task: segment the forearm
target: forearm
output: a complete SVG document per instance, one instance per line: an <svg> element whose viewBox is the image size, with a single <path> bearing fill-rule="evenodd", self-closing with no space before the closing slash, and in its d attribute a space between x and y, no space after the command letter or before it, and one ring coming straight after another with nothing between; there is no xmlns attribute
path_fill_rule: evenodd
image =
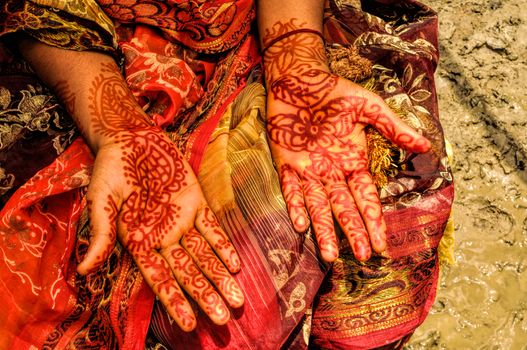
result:
<svg viewBox="0 0 527 350"><path fill-rule="evenodd" d="M289 0L262 0L257 3L258 23L260 38L260 43L265 45L269 39L267 33L271 32L273 27L278 23L286 24L292 22L302 26L302 28L307 28L319 31L322 31L323 7L324 2L320 0Z"/></svg>
<svg viewBox="0 0 527 350"><path fill-rule="evenodd" d="M296 1L278 0L268 0L266 1L258 1L258 23L261 47L264 52L264 63L266 78L268 84L288 73L303 73L309 69L316 68L325 70L327 67L323 40L321 36L323 29L323 1L319 0Z"/></svg>
<svg viewBox="0 0 527 350"><path fill-rule="evenodd" d="M30 38L23 38L19 44L20 52L47 86L53 89L78 126L90 146L95 153L104 145L115 140L104 135L103 128L105 118L122 118L122 127L125 131L131 123L130 119L138 120L142 123L148 124L147 119L130 92L116 64L111 56L93 51L76 51L66 50L47 45ZM116 103L112 105L106 105L112 101Z"/></svg>

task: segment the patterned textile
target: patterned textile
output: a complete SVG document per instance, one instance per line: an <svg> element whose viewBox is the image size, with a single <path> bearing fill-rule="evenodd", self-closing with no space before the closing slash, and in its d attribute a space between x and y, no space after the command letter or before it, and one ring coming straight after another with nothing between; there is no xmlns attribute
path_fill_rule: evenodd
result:
<svg viewBox="0 0 527 350"><path fill-rule="evenodd" d="M4 206L6 202L15 190L31 178L37 171L50 164L72 141L76 137L76 132L73 122L49 90L36 78L27 65L12 59L12 55L0 42L0 208ZM30 156L31 162L27 161Z"/></svg>
<svg viewBox="0 0 527 350"><path fill-rule="evenodd" d="M102 51L113 52L116 46L114 27L110 19L101 11L94 0L61 1L53 0L39 0L29 1L7 0L0 7L0 34L3 35L22 31L38 40L54 46L76 50L83 50L94 49Z"/></svg>
<svg viewBox="0 0 527 350"><path fill-rule="evenodd" d="M52 349L56 348L107 349L121 348L126 349L143 349L142 345L136 343L136 337L147 331L152 302L152 293L143 281L140 273L129 255L123 255L118 246L106 264L95 273L85 277L77 275L74 267L87 248L88 237L85 208L84 189L89 182L93 160L89 150L80 137L49 166L40 171L15 193L2 212L1 224L2 243L0 250L3 260L1 294L7 305L0 314L0 349Z"/></svg>
<svg viewBox="0 0 527 350"><path fill-rule="evenodd" d="M43 42L70 49L92 49L123 54L125 77L134 95L153 120L164 129L183 151L197 174L208 202L239 251L245 267L235 277L246 294L246 306L233 312L233 320L225 326L215 326L200 312L198 330L185 334L174 325L143 279L128 254L118 244L107 261L98 271L83 278L74 271L86 250L89 233L84 198L93 160L88 148L77 135L72 122L53 97L24 64L4 46L0 46L0 192L0 203L6 203L0 214L0 297L8 301L0 314L0 348L105 349L179 348L187 349L212 348L247 349L306 348L309 341L322 348L400 347L425 316L433 300L437 281L437 247L450 210L452 189L437 112L433 75L438 54L434 13L414 1L363 1L363 9L354 1L331 2L324 16L328 43L353 44L361 55L373 61L374 88L412 125L433 140L433 152L418 156L401 153L394 162L400 170L381 191L389 232L389 250L364 265L355 261L343 240L341 256L320 288L328 268L319 262L311 233L299 236L291 227L267 145L263 120L265 98L260 76L258 46L254 35L249 31L254 15L252 1L163 1L81 0L75 1L37 0L21 2L12 0L3 5L0 32L8 42L12 33L23 30Z"/></svg>
<svg viewBox="0 0 527 350"><path fill-rule="evenodd" d="M408 156L401 153L400 170L381 191L383 209L388 228L388 248L381 256L377 256L365 263L360 263L354 259L346 241L341 241L341 256L335 263L317 298L312 322L312 341L322 348L351 349L368 349L393 342L412 332L424 319L434 301L439 269L437 249L449 216L453 199L452 179L448 164L443 135L439 121L433 75L438 60L437 41L437 17L433 11L415 1L373 1L360 3L343 1L334 4L326 11L325 26L328 42L356 46L360 55L373 61L374 88L405 121L425 134L433 142L432 151L424 154Z"/></svg>
<svg viewBox="0 0 527 350"><path fill-rule="evenodd" d="M0 205L1 209L15 190L31 178L39 170L50 164L55 158L65 150L77 135L74 123L61 106L51 91L41 83L27 64L16 57L9 48L13 44L11 34L21 31L47 44L74 50L98 50L116 54L116 44L114 27L111 21L93 0L65 1L29 1L7 0L0 5L0 34L4 40L0 44ZM33 161L27 162L28 156Z"/></svg>
<svg viewBox="0 0 527 350"><path fill-rule="evenodd" d="M154 313L153 332L164 344L174 349L211 349L225 346L230 349L275 349L280 347L303 317L321 283L325 270L318 261L313 236L304 237L295 232L291 226L267 144L263 116L265 109L265 92L261 83L253 83L246 87L228 107L212 135L200 168L199 179L211 208L217 213L220 222L230 235L237 247L244 247L239 250L244 266L236 278L245 292L246 302L242 312L235 312L233 320L223 327L215 326L203 316L199 319L200 326L192 333L186 334L170 322L164 309L157 307Z"/></svg>
<svg viewBox="0 0 527 350"><path fill-rule="evenodd" d="M160 29L169 37L198 52L211 53L216 53L224 51L238 45L240 41L248 32L255 15L252 0L239 0L235 1L221 0L210 1L196 0L174 0L170 1L152 0L131 1L113 0L100 0L99 3L104 11L112 18L120 23L130 23L147 25Z"/></svg>

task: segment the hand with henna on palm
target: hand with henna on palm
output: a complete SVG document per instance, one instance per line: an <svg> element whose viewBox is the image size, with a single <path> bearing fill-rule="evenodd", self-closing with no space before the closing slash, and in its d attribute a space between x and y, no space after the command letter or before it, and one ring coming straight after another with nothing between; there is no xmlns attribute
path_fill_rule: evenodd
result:
<svg viewBox="0 0 527 350"><path fill-rule="evenodd" d="M337 220L349 242L356 258L361 261L369 260L373 251L380 253L386 249L386 226L378 193L368 168L367 149L365 127L370 124L395 144L411 152L421 153L429 150L430 142L398 118L383 101L381 97L353 83L330 72L327 65L323 40L318 26L306 27L306 23L293 19L286 21L278 21L261 33L262 43L265 48L264 63L268 92L267 103L267 127L272 153L280 178L283 193L293 225L298 232L305 232L312 223L323 261L332 262L338 257L338 246L333 217Z"/></svg>
<svg viewBox="0 0 527 350"><path fill-rule="evenodd" d="M46 83L53 87L76 122L96 156L87 196L91 231L90 245L84 259L78 266L78 273L86 274L98 268L108 257L118 239L131 255L148 283L176 323L186 332L196 328L196 318L183 289L216 324L224 324L231 318L228 306L236 308L244 303L243 293L231 275L240 270L241 263L235 248L219 225L205 200L193 171L180 152L163 131L152 123L136 102L113 59L101 53L67 51L26 39L20 47L21 51Z"/></svg>

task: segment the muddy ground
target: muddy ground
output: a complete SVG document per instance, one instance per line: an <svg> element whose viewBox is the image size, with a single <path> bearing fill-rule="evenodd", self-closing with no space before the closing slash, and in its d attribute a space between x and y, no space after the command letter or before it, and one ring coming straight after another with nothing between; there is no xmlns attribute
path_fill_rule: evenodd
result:
<svg viewBox="0 0 527 350"><path fill-rule="evenodd" d="M423 0L439 12L441 59L436 75L441 115L446 136L453 146L455 159L453 164L456 186L454 213L456 233L455 265L443 269L438 297L429 317L416 332L406 350L427 349L527 349L527 103L527 0Z"/></svg>

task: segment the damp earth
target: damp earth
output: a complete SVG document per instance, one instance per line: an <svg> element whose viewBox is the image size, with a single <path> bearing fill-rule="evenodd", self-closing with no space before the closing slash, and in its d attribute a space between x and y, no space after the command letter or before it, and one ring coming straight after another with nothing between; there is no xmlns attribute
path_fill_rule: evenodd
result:
<svg viewBox="0 0 527 350"><path fill-rule="evenodd" d="M454 159L452 166L455 178L456 194L454 213L456 242L454 255L456 264L442 267L440 284L436 301L427 320L418 328L405 350L435 349L500 349L527 350L527 98L527 2L523 0L423 0L426 4L438 11L440 20L440 48L441 60L436 74L440 111L446 137L453 147Z"/></svg>

